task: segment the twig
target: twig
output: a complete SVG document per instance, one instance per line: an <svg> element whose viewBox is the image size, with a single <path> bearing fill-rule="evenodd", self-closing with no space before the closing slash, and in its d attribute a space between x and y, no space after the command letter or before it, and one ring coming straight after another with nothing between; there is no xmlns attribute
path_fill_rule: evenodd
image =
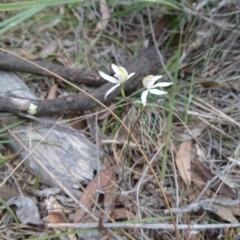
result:
<svg viewBox="0 0 240 240"><path fill-rule="evenodd" d="M104 223L103 226L105 228L114 228L135 229L148 229L167 230L174 230L175 228L173 224L155 223L151 224L139 223ZM190 225L184 224L178 225L178 229L181 230L200 230L213 229L230 228L228 229L240 227L240 223L235 223L233 224L194 224ZM75 224L67 223L69 224L62 223L64 224L47 224L47 227L56 228L66 227L69 228L77 228L81 229L92 228L98 228L99 224L97 223L79 223Z"/></svg>
<svg viewBox="0 0 240 240"><path fill-rule="evenodd" d="M210 203L225 207L232 207L236 205L240 204L240 199L238 199L230 201L226 201L210 198L212 199L208 199L202 200L198 202L194 202L184 207L176 208L172 208L171 210L173 214L177 214L182 213L180 214L184 213L195 212L201 209L206 209L214 211L214 209L206 208ZM164 214L168 214L169 210L167 208L165 211L164 209Z"/></svg>

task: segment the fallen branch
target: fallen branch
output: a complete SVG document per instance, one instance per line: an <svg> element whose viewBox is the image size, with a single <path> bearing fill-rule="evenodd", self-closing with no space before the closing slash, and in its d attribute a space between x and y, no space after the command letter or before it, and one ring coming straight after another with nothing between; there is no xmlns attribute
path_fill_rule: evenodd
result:
<svg viewBox="0 0 240 240"><path fill-rule="evenodd" d="M90 71L84 71L84 72L80 70L67 67L60 65L38 61L32 61L42 67L43 67L68 80L68 81L80 84L84 83L83 84L95 86L99 86L105 83L105 82L96 72ZM19 58L9 55L2 53L0 53L0 70L10 71L14 72L14 71L30 73L45 76L52 76L51 74L25 61Z"/></svg>
<svg viewBox="0 0 240 240"><path fill-rule="evenodd" d="M23 113L28 113L29 108L32 103L36 106L37 111L36 115L40 116L47 115L60 114L72 111L81 111L86 110L96 105L96 102L86 96L82 94L75 94L51 100L22 99L17 97L1 96L0 99L0 112L9 112L14 114ZM158 56L156 53L155 46L143 51L134 59L130 60L125 64L122 65L130 72L135 72L136 74L128 81L124 84L124 88L126 92L131 92L136 90L141 84L143 77L150 74L154 75L158 73L161 67L160 61ZM112 87L112 83L107 83L100 87L96 90L92 91L92 96L93 96L102 102L112 99L120 93L119 87L106 98L108 99L104 99L105 93Z"/></svg>

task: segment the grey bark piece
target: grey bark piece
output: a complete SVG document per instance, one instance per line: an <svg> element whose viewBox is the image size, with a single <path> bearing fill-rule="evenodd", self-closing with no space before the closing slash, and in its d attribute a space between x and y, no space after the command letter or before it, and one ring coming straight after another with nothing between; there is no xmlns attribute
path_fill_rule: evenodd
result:
<svg viewBox="0 0 240 240"><path fill-rule="evenodd" d="M76 179L79 182L89 182L93 177L93 171L98 169L101 170L105 168L101 161L103 153L99 152L99 158L97 155L97 147L82 134L67 124L62 123L53 128L53 123L57 122L57 119L51 118L41 118L40 121L31 121L13 129L14 133L21 139L24 139L23 143L31 150L39 143L39 140L44 139L43 141L32 154L40 160L69 190L77 187ZM33 95L27 86L14 74L10 72L0 71L0 95L11 95L23 98L37 99L35 95ZM42 181L52 186L57 186L54 180L42 169L38 165L31 155L24 162L31 173L35 175L39 174ZM4 113L0 113L0 119L4 118L5 124L9 124L14 116L10 115L6 118ZM16 142L10 144L10 147L15 150L22 150L22 147ZM24 150L21 154L21 158L24 159L28 153ZM46 139L43 137L47 135Z"/></svg>

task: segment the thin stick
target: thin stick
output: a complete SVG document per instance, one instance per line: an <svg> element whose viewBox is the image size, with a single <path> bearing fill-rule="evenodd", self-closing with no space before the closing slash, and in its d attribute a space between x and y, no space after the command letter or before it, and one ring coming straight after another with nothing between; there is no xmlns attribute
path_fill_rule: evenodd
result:
<svg viewBox="0 0 240 240"><path fill-rule="evenodd" d="M148 229L167 230L174 230L175 228L174 224L152 223L154 224L136 223L104 223L103 226L105 228L114 228L135 229ZM234 228L238 228L240 227L240 223L234 223L232 224L193 224L189 225L185 224L179 224L178 227L179 230L200 230L213 229L230 228L228 229ZM97 223L80 223L74 224L68 223L70 224L66 224L62 223L64 224L48 224L47 226L50 228L60 228L62 227L83 229L90 228L98 228L99 224Z"/></svg>

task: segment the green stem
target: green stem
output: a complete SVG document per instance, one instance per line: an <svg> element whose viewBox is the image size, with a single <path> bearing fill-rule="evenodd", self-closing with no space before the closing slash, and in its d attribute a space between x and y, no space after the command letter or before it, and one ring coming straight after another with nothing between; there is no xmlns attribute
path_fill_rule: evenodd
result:
<svg viewBox="0 0 240 240"><path fill-rule="evenodd" d="M126 99L125 90L124 92L123 84L120 85L121 96L125 99Z"/></svg>

